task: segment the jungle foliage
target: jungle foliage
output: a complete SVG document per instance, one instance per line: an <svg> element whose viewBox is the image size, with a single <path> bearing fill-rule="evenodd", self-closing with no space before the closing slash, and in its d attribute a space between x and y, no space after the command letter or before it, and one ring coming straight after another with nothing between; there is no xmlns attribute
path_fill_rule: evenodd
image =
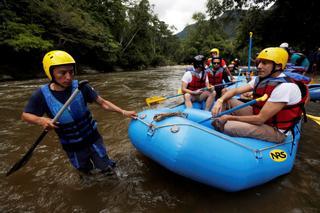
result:
<svg viewBox="0 0 320 213"><path fill-rule="evenodd" d="M199 53L208 54L207 49L216 47L222 50L222 55L229 62L236 57L241 59L242 63L246 65L247 61L249 40L249 32L253 32L253 45L252 54L253 56L265 47L278 46L283 42L287 42L294 50L303 52L307 55L320 47L320 37L318 36L320 32L320 14L316 12L312 12L314 8L320 8L320 2L316 0L305 1L307 2L284 0L207 0L207 7L208 21L203 21L203 17L198 15L195 17L197 21L196 25L190 30L185 39L184 47L186 51L197 50ZM230 23L233 23L231 30L232 34L230 34Z"/></svg>
<svg viewBox="0 0 320 213"><path fill-rule="evenodd" d="M152 8L148 0L9 0L0 0L0 49L2 56L0 63L0 74L7 74L17 78L22 78L28 76L35 76L41 73L41 61L43 56L47 51L55 49L62 49L72 54L80 65L87 65L102 71L109 71L118 67L126 69L139 69L151 66L185 63L189 63L191 58L197 54L208 55L210 49L215 47L220 49L223 57L229 61L235 57L240 57L243 63L247 60L249 32L253 31L253 54L268 46L277 46L283 42L288 42L293 48L311 50L319 47L320 43L319 31L320 27L319 13L312 13L312 8L319 8L319 1L311 0L304 3L290 0L207 0L207 13L194 13L193 18L196 22L192 27L188 27L184 37L180 38L173 34L172 28L162 21L153 13ZM271 7L267 7L270 3L274 3Z"/></svg>
<svg viewBox="0 0 320 213"><path fill-rule="evenodd" d="M57 49L65 50L74 56L77 62L91 66L102 71L111 70L116 66L122 68L135 69L153 65L159 65L172 64L179 60L176 56L180 45L178 38L173 33L167 24L159 20L152 11L148 0L135 1L131 0L9 0L0 0L0 49L4 56L0 63L0 72L17 77L33 76L41 71L41 60L46 51Z"/></svg>

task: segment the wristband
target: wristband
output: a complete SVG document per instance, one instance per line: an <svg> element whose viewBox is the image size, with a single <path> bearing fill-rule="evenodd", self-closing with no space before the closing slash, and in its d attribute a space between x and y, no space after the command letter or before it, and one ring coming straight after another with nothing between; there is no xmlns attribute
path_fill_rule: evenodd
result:
<svg viewBox="0 0 320 213"><path fill-rule="evenodd" d="M220 98L216 100L219 101L217 102L223 103L223 100Z"/></svg>

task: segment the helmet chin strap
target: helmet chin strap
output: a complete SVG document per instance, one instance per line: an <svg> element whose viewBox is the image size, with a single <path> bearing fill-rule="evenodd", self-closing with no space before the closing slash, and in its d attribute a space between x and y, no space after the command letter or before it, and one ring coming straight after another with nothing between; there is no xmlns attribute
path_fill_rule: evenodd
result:
<svg viewBox="0 0 320 213"><path fill-rule="evenodd" d="M68 88L59 83L54 79L54 76L51 81L51 83L57 84L59 86L65 89Z"/></svg>
<svg viewBox="0 0 320 213"><path fill-rule="evenodd" d="M280 71L281 70L276 70L276 65L273 61L273 66L272 70L269 75L268 75L264 77L260 77L261 81L272 76L273 74Z"/></svg>

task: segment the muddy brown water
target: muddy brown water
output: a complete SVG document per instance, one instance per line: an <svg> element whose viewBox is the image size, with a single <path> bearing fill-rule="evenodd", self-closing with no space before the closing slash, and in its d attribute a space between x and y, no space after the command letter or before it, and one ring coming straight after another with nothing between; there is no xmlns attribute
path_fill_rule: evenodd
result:
<svg viewBox="0 0 320 213"><path fill-rule="evenodd" d="M98 176L83 180L79 178L79 174L72 168L60 146L54 133L50 133L37 148L28 164L9 177L4 177L7 171L30 147L42 131L40 127L27 124L19 120L22 110L32 92L41 85L47 82L45 78L36 80L0 82L0 111L1 115L0 132L1 139L0 146L0 212L154 212L284 212L300 213L305 212L320 212L320 126L311 120L303 125L302 135L294 168L291 173L278 178L266 184L247 190L235 193L227 193L182 177L167 170L141 154L134 148L127 136L127 129L130 120L118 114L104 111L94 104L90 106L99 126L99 130L103 137L110 156L118 162L118 176ZM126 109L132 109L138 111L145 109L145 98L157 95L174 95L179 87L184 67L166 67L150 70L78 76L78 79L87 79L90 83L99 93L103 97ZM320 103L311 103L308 107L308 113L320 116Z"/></svg>

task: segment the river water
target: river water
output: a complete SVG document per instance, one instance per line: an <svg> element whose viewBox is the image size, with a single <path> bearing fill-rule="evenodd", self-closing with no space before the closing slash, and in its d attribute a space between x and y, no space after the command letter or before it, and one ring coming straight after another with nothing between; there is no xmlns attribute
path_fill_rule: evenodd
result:
<svg viewBox="0 0 320 213"><path fill-rule="evenodd" d="M36 88L47 82L46 78L37 80L0 82L0 107L1 113L0 134L1 138L0 149L0 212L99 212L103 213L112 212L227 212L290 212L294 213L315 212L320 212L320 140L315 138L320 137L320 126L311 120L304 124L302 130L302 136L294 168L290 174L278 178L266 184L247 190L235 193L227 193L198 183L177 175L167 170L140 154L132 145L127 135L127 129L130 120L116 113L104 111L94 104L90 106L99 126L99 130L103 137L110 156L118 162L118 175L108 176L96 176L84 179L79 178L79 174L72 168L60 146L54 133L50 132L35 151L30 161L21 169L8 177L4 177L7 171L31 146L42 131L40 127L26 124L20 120L21 112L29 97ZM157 95L174 95L180 86L180 80L183 74L183 67L176 66L150 70L78 76L78 80L87 79L101 96L125 109L140 111L145 109L145 98ZM319 103L311 103L308 107L308 113L320 116Z"/></svg>

